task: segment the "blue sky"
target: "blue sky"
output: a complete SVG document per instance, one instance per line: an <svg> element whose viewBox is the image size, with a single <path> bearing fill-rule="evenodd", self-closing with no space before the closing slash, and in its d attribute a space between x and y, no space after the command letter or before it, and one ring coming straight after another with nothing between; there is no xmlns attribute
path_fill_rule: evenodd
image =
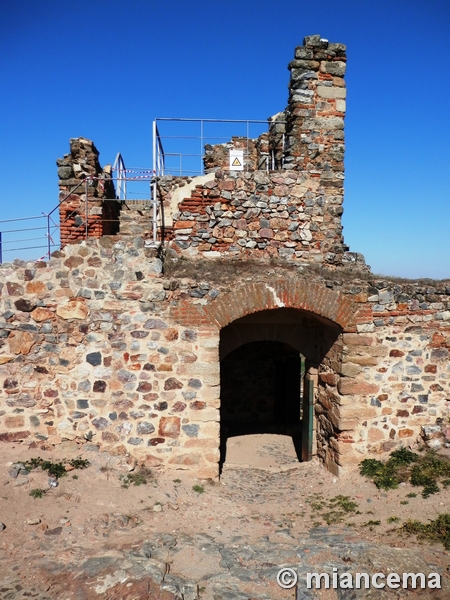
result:
<svg viewBox="0 0 450 600"><path fill-rule="evenodd" d="M1 169L0 220L49 212L57 203L56 159L69 151L69 138L83 136L95 141L102 165L113 161L119 150L128 165L151 166L151 128L154 117L263 119L285 108L287 102L288 64L304 36L318 33L333 42L344 42L348 48L344 228L345 240L352 251L362 252L375 273L408 277L450 278L449 223L450 113L450 3L446 0L347 0L337 1L251 0L205 1L79 0L75 3L22 1L3 3L0 25L0 163Z"/></svg>

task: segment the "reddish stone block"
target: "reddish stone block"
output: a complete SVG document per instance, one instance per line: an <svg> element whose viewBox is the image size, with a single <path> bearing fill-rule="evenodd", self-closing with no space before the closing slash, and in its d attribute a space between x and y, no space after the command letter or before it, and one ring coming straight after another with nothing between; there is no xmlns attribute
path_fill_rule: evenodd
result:
<svg viewBox="0 0 450 600"><path fill-rule="evenodd" d="M26 292L32 294L38 294L45 293L47 290L46 286L43 282L39 281L32 281L26 284Z"/></svg>
<svg viewBox="0 0 450 600"><path fill-rule="evenodd" d="M64 263L65 266L71 269L74 269L81 265L84 261L82 257L78 256L71 256L65 260ZM83 233L83 238L84 236L84 231Z"/></svg>
<svg viewBox="0 0 450 600"><path fill-rule="evenodd" d="M25 420L23 415L9 415L5 417L5 426L8 428L12 429L17 428L24 427L25 423Z"/></svg>
<svg viewBox="0 0 450 600"><path fill-rule="evenodd" d="M231 191L235 189L235 185L236 185L234 180L221 180L219 183L219 189L227 191Z"/></svg>
<svg viewBox="0 0 450 600"><path fill-rule="evenodd" d="M159 425L159 428L158 432L161 437L177 438L180 433L180 418L178 417L168 416L170 417L161 417Z"/></svg>
<svg viewBox="0 0 450 600"><path fill-rule="evenodd" d="M6 288L9 296L23 296L24 292L24 290L23 286L17 283L11 282L7 282L6 284Z"/></svg>
<svg viewBox="0 0 450 600"><path fill-rule="evenodd" d="M164 386L164 390L169 390L180 389L184 386L183 385L180 381L173 377L170 377L165 381Z"/></svg>
<svg viewBox="0 0 450 600"><path fill-rule="evenodd" d="M51 311L47 309L41 307L37 307L32 311L31 316L36 322L40 322L45 321L51 319L55 317L55 314Z"/></svg>
<svg viewBox="0 0 450 600"><path fill-rule="evenodd" d="M414 435L414 431L410 429L406 428L402 429L401 428L398 432L398 437L402 439L405 438L410 437Z"/></svg>
<svg viewBox="0 0 450 600"><path fill-rule="evenodd" d="M192 229L193 225L194 225L194 221L177 221L174 225L174 229Z"/></svg>
<svg viewBox="0 0 450 600"><path fill-rule="evenodd" d="M376 394L379 390L379 386L377 385L358 380L347 378L342 378L339 383L339 392L344 395L363 395Z"/></svg>
<svg viewBox="0 0 450 600"><path fill-rule="evenodd" d="M190 408L193 410L202 410L206 408L206 402L199 401L195 401L190 404Z"/></svg>
<svg viewBox="0 0 450 600"><path fill-rule="evenodd" d="M25 331L13 331L8 338L9 345L10 351L14 354L21 354L25 355L29 353L34 344L34 340L33 336L29 333Z"/></svg>
<svg viewBox="0 0 450 600"><path fill-rule="evenodd" d="M400 350L394 349L392 349L389 354L390 357L400 357L404 356L404 352Z"/></svg>
<svg viewBox="0 0 450 600"><path fill-rule="evenodd" d="M320 373L319 376L320 380L325 383L329 385L334 386L337 384L339 378L336 374L331 372L326 372L328 373Z"/></svg>
<svg viewBox="0 0 450 600"><path fill-rule="evenodd" d="M343 341L345 345L360 346L370 346L373 344L373 340L371 337L358 334L354 333L344 333L343 336Z"/></svg>
<svg viewBox="0 0 450 600"><path fill-rule="evenodd" d="M140 382L138 388L137 387L137 392L148 392L152 391L152 387L153 387L151 383L147 381L142 381L144 382Z"/></svg>
<svg viewBox="0 0 450 600"><path fill-rule="evenodd" d="M177 329L173 328L169 328L163 334L165 339L169 341L173 341L178 339L178 333Z"/></svg>
<svg viewBox="0 0 450 600"><path fill-rule="evenodd" d="M409 416L409 411L405 409L398 409L395 416L405 418Z"/></svg>
<svg viewBox="0 0 450 600"><path fill-rule="evenodd" d="M11 442L20 441L24 439L25 439L31 435L31 431L20 431L18 432L14 432L0 433L0 441L7 442Z"/></svg>

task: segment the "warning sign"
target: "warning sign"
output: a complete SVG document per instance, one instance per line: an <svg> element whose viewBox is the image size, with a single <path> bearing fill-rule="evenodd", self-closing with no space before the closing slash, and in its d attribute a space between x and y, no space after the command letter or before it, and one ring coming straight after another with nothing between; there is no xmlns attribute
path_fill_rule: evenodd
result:
<svg viewBox="0 0 450 600"><path fill-rule="evenodd" d="M243 158L244 153L243 150L230 150L230 154L229 158L230 164L230 170L243 170L244 166L244 156Z"/></svg>

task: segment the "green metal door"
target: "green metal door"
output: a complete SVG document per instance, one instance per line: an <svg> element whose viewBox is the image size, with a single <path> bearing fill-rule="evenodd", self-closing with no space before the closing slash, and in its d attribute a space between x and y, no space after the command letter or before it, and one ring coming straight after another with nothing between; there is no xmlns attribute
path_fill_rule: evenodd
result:
<svg viewBox="0 0 450 600"><path fill-rule="evenodd" d="M307 374L303 380L303 400L302 404L303 408L302 415L302 461L310 461L312 458L313 432L313 422L314 400L314 382Z"/></svg>

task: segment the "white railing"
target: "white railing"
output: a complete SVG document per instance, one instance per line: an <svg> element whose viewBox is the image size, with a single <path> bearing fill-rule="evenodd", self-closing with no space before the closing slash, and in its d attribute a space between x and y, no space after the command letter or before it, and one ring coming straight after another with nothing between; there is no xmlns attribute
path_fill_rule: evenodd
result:
<svg viewBox="0 0 450 600"><path fill-rule="evenodd" d="M272 125L281 125L285 122L265 120L194 119L186 118L156 118L153 123L153 167L156 177L165 175L184 176L196 176L204 174L204 168L203 159L205 155L205 144L215 145L229 143L233 137L240 137L247 140L247 147L244 151L244 156L249 157L249 141L258 138L262 133L267 132ZM275 156L269 155L265 166L267 170L275 168ZM284 134L282 134L282 144L284 150Z"/></svg>
<svg viewBox="0 0 450 600"><path fill-rule="evenodd" d="M71 194L78 193L89 197L89 186L97 182L101 183L114 182L122 198L92 198L92 201L113 202L120 201L124 203L137 200L153 204L152 226L152 243L157 244L157 222L158 214L156 197L153 193L153 186L154 174L153 170L133 168L126 169L122 158L122 164L116 170L118 176L110 178L100 177L88 177L72 188L50 212L28 217L13 219L0 220L0 263L9 262L17 258L25 260L48 260L52 252L60 247L60 228L70 221L75 219L73 230L74 239L89 238L89 202L85 203L86 215L78 215L77 211L70 212L61 220L59 209ZM102 218L102 223L114 221ZM75 221L80 220L79 224Z"/></svg>

